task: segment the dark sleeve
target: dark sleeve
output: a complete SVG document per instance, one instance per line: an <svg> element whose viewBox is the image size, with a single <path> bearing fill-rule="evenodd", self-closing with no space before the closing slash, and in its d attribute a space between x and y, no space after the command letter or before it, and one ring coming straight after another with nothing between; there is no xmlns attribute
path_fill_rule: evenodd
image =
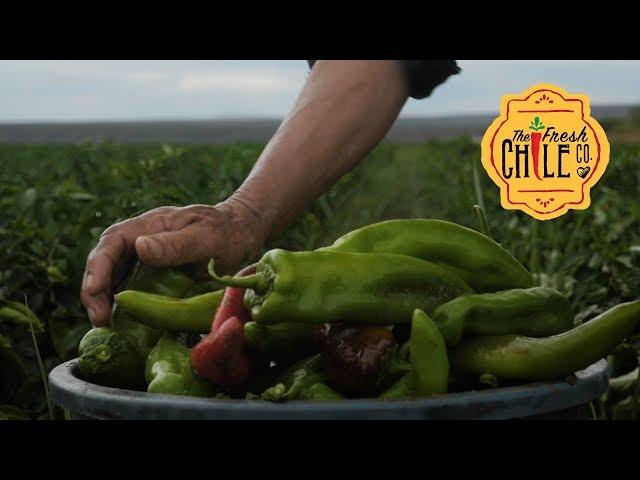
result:
<svg viewBox="0 0 640 480"><path fill-rule="evenodd" d="M455 60L398 60L403 64L409 84L409 96L416 99L421 99L430 96L434 88L446 81L449 76L457 74L461 71ZM307 60L311 69L316 60Z"/></svg>

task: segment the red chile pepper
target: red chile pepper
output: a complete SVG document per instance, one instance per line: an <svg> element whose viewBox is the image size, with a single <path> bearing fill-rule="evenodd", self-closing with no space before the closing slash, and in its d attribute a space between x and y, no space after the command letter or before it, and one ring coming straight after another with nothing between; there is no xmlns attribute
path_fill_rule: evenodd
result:
<svg viewBox="0 0 640 480"><path fill-rule="evenodd" d="M239 385L245 382L251 369L251 360L244 351L244 323L250 321L250 314L243 304L245 288L227 287L213 320L210 333L204 337L200 341L191 351L191 362L194 369L198 374L221 386L232 386ZM257 265L252 265L240 271L236 276L243 276L255 273Z"/></svg>
<svg viewBox="0 0 640 480"><path fill-rule="evenodd" d="M243 300L246 288L230 287L226 287L219 307L216 311L213 321L211 331L216 332L222 325L226 321L232 317L236 317L244 323L250 321L250 312L244 307ZM235 275L238 276L244 276L252 274L256 272L256 265L254 264L243 269Z"/></svg>
<svg viewBox="0 0 640 480"><path fill-rule="evenodd" d="M539 150L541 139L542 134L537 131L545 128L545 127L540 120L540 118L536 116L529 127L530 129L535 131L531 135L531 150L533 162L533 167L535 175L540 181L541 179L539 172Z"/></svg>

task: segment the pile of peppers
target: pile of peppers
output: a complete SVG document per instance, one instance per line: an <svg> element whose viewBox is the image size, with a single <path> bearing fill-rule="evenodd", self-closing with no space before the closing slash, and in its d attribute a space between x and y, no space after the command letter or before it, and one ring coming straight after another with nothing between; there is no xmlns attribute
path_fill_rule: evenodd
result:
<svg viewBox="0 0 640 480"><path fill-rule="evenodd" d="M536 286L530 273L509 251L484 234L450 222L426 219L405 219L380 222L346 233L331 245L314 251L293 252L277 249L269 251L257 262L228 277L216 274L214 259L209 262L207 283L183 268L152 268L138 264L115 297L110 326L90 331L80 343L78 367L85 379L108 386L166 394L279 402L292 400L335 401L352 398L374 398L391 401L536 381L562 379L606 356L635 331L640 319L640 300L624 303L575 328L572 309L566 297L553 289ZM637 370L620 379L616 397L626 399L637 384Z"/></svg>

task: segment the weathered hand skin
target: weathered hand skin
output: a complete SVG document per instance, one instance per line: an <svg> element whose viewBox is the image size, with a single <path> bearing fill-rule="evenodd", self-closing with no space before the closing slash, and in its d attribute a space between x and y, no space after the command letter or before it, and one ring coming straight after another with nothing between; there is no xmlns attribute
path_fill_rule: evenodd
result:
<svg viewBox="0 0 640 480"><path fill-rule="evenodd" d="M93 326L107 325L112 299L112 285L134 254L147 266L173 266L206 261L215 256L223 271L230 271L246 260L258 254L266 238L266 232L262 220L253 209L236 197L215 206L201 205L192 205L184 207L161 207L113 225L105 230L96 246L88 256L80 295Z"/></svg>

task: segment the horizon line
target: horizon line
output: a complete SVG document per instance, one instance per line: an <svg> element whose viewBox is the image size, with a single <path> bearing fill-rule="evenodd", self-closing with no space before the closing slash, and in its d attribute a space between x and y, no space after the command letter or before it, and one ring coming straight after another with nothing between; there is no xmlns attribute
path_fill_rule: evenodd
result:
<svg viewBox="0 0 640 480"><path fill-rule="evenodd" d="M88 124L115 124L138 123L186 123L219 122L274 121L281 121L285 116L265 116L221 115L222 116L202 117L141 117L106 119L81 119L75 120L37 119L15 120L5 121L0 119L0 126L57 125ZM497 115L497 111L469 111L456 113L436 113L432 115L419 115L399 116L397 120L424 120L448 118L457 118L491 116ZM591 105L591 109L608 108L635 108L640 107L640 103L608 103Z"/></svg>

